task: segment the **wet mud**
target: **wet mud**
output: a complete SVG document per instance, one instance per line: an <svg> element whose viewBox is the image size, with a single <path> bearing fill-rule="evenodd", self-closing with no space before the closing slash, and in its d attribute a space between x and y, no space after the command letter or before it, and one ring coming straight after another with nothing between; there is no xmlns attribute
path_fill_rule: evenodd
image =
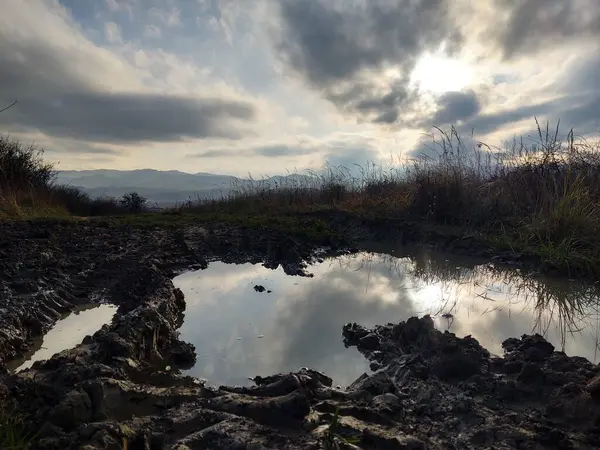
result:
<svg viewBox="0 0 600 450"><path fill-rule="evenodd" d="M222 226L173 229L142 229L98 223L37 222L0 223L0 371L0 403L3 413L23 418L23 427L36 433L31 449L292 449L351 448L374 449L577 449L600 448L600 367L582 358L569 357L537 335L506 340L502 357L490 355L475 339L437 331L428 317L368 329L350 323L341 330L345 345L356 347L370 362L373 373L363 375L346 389L334 388L328 375L305 368L296 372L256 378L254 387L208 386L180 372L196 363L195 347L178 339L185 312L185 298L170 280L180 271L205 267L211 261L263 263L267 267L282 266L289 275L304 275L307 263L326 254L348 252L340 242L311 241L277 231L244 229ZM113 321L78 345L18 373L9 373L4 364L22 354L66 312L92 302L108 302L119 306Z"/></svg>

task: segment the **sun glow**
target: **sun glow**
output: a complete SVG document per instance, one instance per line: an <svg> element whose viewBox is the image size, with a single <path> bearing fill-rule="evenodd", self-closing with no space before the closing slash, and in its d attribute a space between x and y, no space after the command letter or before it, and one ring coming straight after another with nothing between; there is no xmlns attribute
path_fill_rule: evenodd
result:
<svg viewBox="0 0 600 450"><path fill-rule="evenodd" d="M459 91L468 86L471 82L473 78L473 69L466 63L459 60L446 57L429 54L425 54L419 60L411 75L411 84L423 91L435 93L441 93L451 91Z"/></svg>

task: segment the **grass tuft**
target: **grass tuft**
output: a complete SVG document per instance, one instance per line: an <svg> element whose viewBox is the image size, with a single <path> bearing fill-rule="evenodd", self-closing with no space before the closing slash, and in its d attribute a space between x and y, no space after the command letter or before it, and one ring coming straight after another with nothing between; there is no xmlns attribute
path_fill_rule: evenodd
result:
<svg viewBox="0 0 600 450"><path fill-rule="evenodd" d="M29 449L33 441L36 437L36 434L28 430L25 425L23 417L18 415L2 412L0 415L0 449L5 450L25 450Z"/></svg>

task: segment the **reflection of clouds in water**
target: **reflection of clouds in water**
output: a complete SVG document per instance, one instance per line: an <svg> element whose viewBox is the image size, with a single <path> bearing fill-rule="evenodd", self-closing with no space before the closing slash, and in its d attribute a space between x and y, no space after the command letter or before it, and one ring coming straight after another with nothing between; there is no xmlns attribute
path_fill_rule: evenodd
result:
<svg viewBox="0 0 600 450"><path fill-rule="evenodd" d="M563 350L562 342L564 338L564 351L570 356L582 356L592 361L596 361L597 328L584 330L578 333L568 333L565 337L564 332L555 322L542 330L536 329L537 313L530 310L517 313L511 313L507 310L501 310L490 314L486 321L474 321L462 325L457 334L462 335L468 332L478 339L481 344L493 353L500 355L504 352L501 347L502 341L510 337L519 337L523 334L529 334L537 332L543 334L545 338L555 346L556 350Z"/></svg>
<svg viewBox="0 0 600 450"><path fill-rule="evenodd" d="M181 330L183 339L193 343L197 346L198 362L191 374L205 377L216 383L244 383L247 376L266 375L279 371L297 370L300 366L308 366L326 372L341 384L348 384L368 368L367 361L354 349L344 349L341 333L343 323L355 321L369 325L404 320L414 314L399 277L388 277L389 267L384 263L372 265L369 271L356 271L347 264L321 264L313 268L314 278L288 277L279 269L273 271L260 266L243 265L238 268L220 263L212 263L206 271L186 274L176 280L176 284L184 291L188 304L185 322ZM255 282L273 290L271 294L257 293L252 289ZM257 334L265 337L258 340Z"/></svg>
<svg viewBox="0 0 600 450"><path fill-rule="evenodd" d="M388 278L386 264L376 263L371 266L372 289L364 290L369 274L364 271L355 271L332 267L330 272L316 275L316 279L286 300L277 313L273 332L277 339L278 350L273 353L273 358L279 358L275 365L279 367L298 367L300 363L336 376L336 383L349 384L367 368L366 360L353 349L349 350L343 347L341 333L343 325L348 322L355 321L367 326L405 320L415 313L403 287L403 278L398 277ZM344 354L343 360L335 357ZM352 351L353 358L347 355Z"/></svg>
<svg viewBox="0 0 600 450"><path fill-rule="evenodd" d="M274 298L269 294L256 293L251 282L259 279L259 268L248 264L237 266L220 263L212 263L207 270L185 274L175 280L177 286L184 292L187 304L184 324L181 329L182 339L193 343L196 347L198 362L192 371L193 375L206 377L217 383L223 382L242 383L246 377L256 374L261 367L265 344L255 336L263 333L262 326L269 311L273 309ZM269 273L268 269L261 268Z"/></svg>
<svg viewBox="0 0 600 450"><path fill-rule="evenodd" d="M531 312L514 313L507 309L502 309L487 314L483 317L474 316L465 320L461 316L456 320L454 332L458 335L472 334L480 343L484 347L493 354L499 355L503 354L501 343L506 339L510 337L518 337L531 331L531 323L533 319Z"/></svg>
<svg viewBox="0 0 600 450"><path fill-rule="evenodd" d="M572 283L563 279L551 279L539 277L523 276L516 271L504 270L492 270L486 266L479 266L470 274L463 276L455 276L448 280L436 281L429 275L429 281L450 286L445 300L438 305L439 309L453 314L452 321L436 320L439 329L448 329L460 336L470 334L479 340L481 344L493 353L502 354L501 342L507 338L534 333L540 333L558 349L564 349L568 354L583 356L595 362L598 333L598 290L591 285L580 282Z"/></svg>
<svg viewBox="0 0 600 450"><path fill-rule="evenodd" d="M44 337L40 348L28 359L16 369L17 371L24 370L32 366L34 362L49 359L54 355L64 350L76 347L88 335L92 335L104 325L111 322L117 308L113 305L104 304L100 305L85 305L76 310L57 322Z"/></svg>
<svg viewBox="0 0 600 450"><path fill-rule="evenodd" d="M493 353L502 354L501 343L506 338L541 331L559 349L565 336L567 353L594 359L598 314L592 307L580 305L582 299L597 303L597 295L580 283L524 277L515 271L503 271L448 256L421 252L418 260L365 253L338 258L310 267L315 278L287 277L281 269L270 270L256 264L228 265L218 262L210 264L208 270L182 275L175 280L186 296L188 308L181 338L196 344L199 361L191 374L208 378L212 383L245 383L247 377L297 369L306 366L325 371L337 382L346 385L367 369L367 363L356 350L343 348L341 330L344 323L354 321L367 326L402 321L413 315L434 314L437 328L450 330L460 336L471 334ZM585 324L584 334L573 336L564 333L565 323ZM254 284L261 284L274 293L258 293L253 290ZM551 313L537 306L554 309ZM451 318L440 317L446 313L452 314Z"/></svg>
<svg viewBox="0 0 600 450"><path fill-rule="evenodd" d="M217 301L221 298L244 287L254 277L259 276L259 271L256 266L249 264L242 264L238 265L219 262L215 262L210 265L210 270L201 270L185 273L176 277L176 284L181 290L185 292L186 303L187 307L194 306L199 303L205 305L210 302ZM219 289L217 293L212 293L208 291Z"/></svg>

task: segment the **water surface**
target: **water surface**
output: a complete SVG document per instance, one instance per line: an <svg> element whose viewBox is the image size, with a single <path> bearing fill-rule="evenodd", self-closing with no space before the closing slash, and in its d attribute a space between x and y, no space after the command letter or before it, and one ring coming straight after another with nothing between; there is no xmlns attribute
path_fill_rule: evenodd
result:
<svg viewBox="0 0 600 450"><path fill-rule="evenodd" d="M73 312L67 314L57 321L53 328L48 331L44 336L36 341L31 351L18 360L13 361L7 364L8 368L17 372L29 368L37 361L50 359L55 354L74 347L81 343L85 336L94 334L97 331L104 325L110 322L117 310L116 306L105 304L91 304L77 307Z"/></svg>
<svg viewBox="0 0 600 450"><path fill-rule="evenodd" d="M599 323L598 304L600 292L595 284L522 275L518 270L501 269L474 259L423 251L401 258L375 253L362 253L331 259L309 266L312 278L285 275L281 268L274 270L251 264L230 265L219 262L211 263L207 269L183 274L173 281L184 292L187 304L184 323L181 329L182 338L196 345L198 361L189 374L207 379L212 384L250 384L249 377L293 370L305 366L324 371L340 385L348 385L369 368L367 362L354 348L344 348L341 335L342 326L351 320L367 326L403 321L412 316L433 315L437 328L451 331L460 336L471 335L493 353L502 354L501 343L506 338L534 332L542 334L559 349L563 349L570 355L583 356L596 363ZM265 292L256 292L254 285L265 286Z"/></svg>

